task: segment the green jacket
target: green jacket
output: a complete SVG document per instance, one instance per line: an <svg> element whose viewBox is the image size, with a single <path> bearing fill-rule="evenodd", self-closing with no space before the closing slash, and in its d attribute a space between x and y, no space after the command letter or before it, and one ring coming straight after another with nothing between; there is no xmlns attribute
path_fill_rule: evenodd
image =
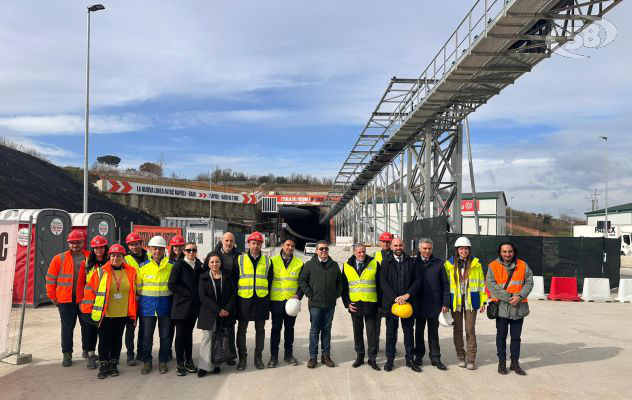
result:
<svg viewBox="0 0 632 400"><path fill-rule="evenodd" d="M305 264L301 271L299 278L299 286L309 300L308 307L326 308L335 307L337 298L341 296L343 288L341 271L338 263L329 258L325 266L323 266L317 256L315 256Z"/></svg>

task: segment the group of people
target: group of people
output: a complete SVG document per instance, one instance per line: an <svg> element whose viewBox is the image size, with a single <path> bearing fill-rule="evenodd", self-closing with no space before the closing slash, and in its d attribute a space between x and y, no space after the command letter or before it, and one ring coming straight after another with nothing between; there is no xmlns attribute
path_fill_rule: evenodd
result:
<svg viewBox="0 0 632 400"><path fill-rule="evenodd" d="M455 241L453 257L445 261L433 256L433 242L429 239L420 239L416 256L405 254L403 241L386 232L380 236L381 250L369 256L363 243L353 245L353 254L341 267L329 254L329 244L323 240L316 243L316 255L305 263L294 255L295 239L287 237L282 243L280 254L270 257L261 253L263 235L255 231L247 237L248 250L242 254L236 249L234 235L227 231L215 249L200 261L195 244L178 235L170 239L168 255L166 239L158 235L150 239L145 250L140 236L133 232L126 237L127 250L120 244L109 244L106 238L96 235L90 242L90 251L85 250L85 235L74 229L67 238L69 250L53 257L46 278L47 295L59 310L61 325L62 366L72 366L73 334L76 322L80 322L83 354L89 369L98 369L97 378L119 375L118 365L124 337L127 350L127 366L134 366L138 360L143 363L141 374L151 374L153 338L157 325L159 338L159 373L167 373L174 340L178 375L220 373L214 343L221 327L235 345L238 360L225 361L242 372L247 366L247 326L253 321L255 332L254 367L264 369L265 321L271 318L269 369L278 366L282 331L285 364L298 365L293 346L296 314L286 311L286 303L307 297L310 320L308 368L316 368L320 349L321 363L329 367L335 367L331 354L331 329L338 297L351 316L356 357L351 367L358 368L366 362L374 370L381 370L377 360L382 319L386 326L385 371L393 371L400 320L403 331L405 363L413 371L420 372L426 350L424 335L427 326L428 354L431 365L441 370L448 369L441 360L438 331L440 322L453 321L453 337L459 367L474 370L477 350L475 328L477 314L485 311L489 296L496 314L498 372L506 375L506 338L510 333L510 369L521 375L525 374L519 363L521 334L524 317L529 313L527 298L533 286L532 274L526 263L517 257L517 248L510 242L500 243L497 259L489 263L486 277L480 260L473 256L471 242L464 236ZM193 332L197 324L202 333L197 367L193 360Z"/></svg>

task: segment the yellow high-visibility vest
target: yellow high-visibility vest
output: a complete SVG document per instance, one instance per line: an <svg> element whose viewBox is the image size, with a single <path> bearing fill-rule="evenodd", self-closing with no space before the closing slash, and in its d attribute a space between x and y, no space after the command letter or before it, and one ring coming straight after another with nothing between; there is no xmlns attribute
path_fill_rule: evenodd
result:
<svg viewBox="0 0 632 400"><path fill-rule="evenodd" d="M140 296L155 297L171 296L172 294L168 287L168 283L173 264L166 256L161 261L159 266L151 257L138 271L139 283L137 286L137 291Z"/></svg>
<svg viewBox="0 0 632 400"><path fill-rule="evenodd" d="M299 275L303 266L303 261L296 257L292 257L287 269L281 255L278 255L271 258L273 269L273 279L271 287L270 300L275 301L283 301L292 298L296 293L299 287L298 280Z"/></svg>
<svg viewBox="0 0 632 400"><path fill-rule="evenodd" d="M377 266L377 262L374 258L363 270L359 277L355 267L354 267L345 262L343 267L344 273L348 281L349 289L349 297L352 302L360 301L367 302L377 302L377 286L376 282Z"/></svg>
<svg viewBox="0 0 632 400"><path fill-rule="evenodd" d="M465 296L465 310L469 311L478 309L487 301L487 295L485 289L485 277L483 273L482 266L478 258L474 257L471 262L467 280L467 284ZM463 284L460 280L460 275L454 263L454 257L445 261L444 266L450 285L450 294L453 311L460 310L462 303L462 288Z"/></svg>
<svg viewBox="0 0 632 400"><path fill-rule="evenodd" d="M270 266L270 259L262 254L255 269L249 256L243 254L238 257L239 272L238 289L237 295L242 298L251 298L256 290L257 297L262 298L266 297L269 293L269 283L267 278Z"/></svg>

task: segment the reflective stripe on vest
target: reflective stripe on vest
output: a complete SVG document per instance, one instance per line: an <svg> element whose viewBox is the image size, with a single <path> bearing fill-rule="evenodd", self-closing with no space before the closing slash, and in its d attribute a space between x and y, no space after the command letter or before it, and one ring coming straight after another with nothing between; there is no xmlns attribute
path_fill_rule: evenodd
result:
<svg viewBox="0 0 632 400"><path fill-rule="evenodd" d="M348 281L349 291L349 297L352 302L360 301L367 302L377 302L377 288L376 284L377 262L374 258L364 269L359 277L355 268L344 262L344 273Z"/></svg>
<svg viewBox="0 0 632 400"><path fill-rule="evenodd" d="M270 295L270 300L275 301L282 301L287 300L294 296L299 288L298 279L300 273L303 266L302 260L296 257L292 257L287 269L281 255L278 255L271 258L273 269L273 278Z"/></svg>
<svg viewBox="0 0 632 400"><path fill-rule="evenodd" d="M106 300L107 292L109 285L110 275L101 268L100 267L98 271L99 281L98 287L94 301L91 316L92 321L101 321Z"/></svg>
<svg viewBox="0 0 632 400"><path fill-rule="evenodd" d="M137 293L142 296L153 297L171 296L172 294L168 287L169 278L173 265L168 258L164 257L159 266L152 258L140 268L137 271L139 278L139 282L137 286Z"/></svg>
<svg viewBox="0 0 632 400"><path fill-rule="evenodd" d="M505 291L511 294L518 294L521 290L524 284L526 269L526 263L522 260L518 259L516 263L515 271ZM493 272L497 284L503 287L507 281L509 275L503 264L497 260L493 260L489 265ZM524 302L529 302L526 298L521 301ZM491 301L499 301L495 298L492 298Z"/></svg>
<svg viewBox="0 0 632 400"><path fill-rule="evenodd" d="M239 271L238 290L238 296L244 298L251 298L256 290L257 297L263 298L267 296L269 292L268 287L269 283L267 278L270 265L270 259L264 255L261 255L255 270L255 269L249 256L241 254L238 258Z"/></svg>
<svg viewBox="0 0 632 400"><path fill-rule="evenodd" d="M465 310L469 311L473 310L472 299L472 294L478 295L478 306L486 302L487 296L485 289L485 282L481 264L478 258L473 258L469 269L467 283L465 298L466 299ZM460 277L460 273L457 266L452 263L453 258L445 261L444 265L449 281L452 300L452 310L460 310L462 303L462 298Z"/></svg>

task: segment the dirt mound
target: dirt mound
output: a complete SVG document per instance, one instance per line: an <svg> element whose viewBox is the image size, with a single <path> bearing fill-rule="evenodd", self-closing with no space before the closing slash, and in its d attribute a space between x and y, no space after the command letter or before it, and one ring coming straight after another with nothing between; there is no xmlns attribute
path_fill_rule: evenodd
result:
<svg viewBox="0 0 632 400"><path fill-rule="evenodd" d="M13 149L0 145L0 210L15 208L35 209L46 208L56 208L64 210L70 213L83 211L83 185L61 168L40 159ZM89 212L106 212L112 214L122 229L122 234L127 234L131 222L138 224L157 225L160 221L152 216L143 212L127 208L109 199L90 184L89 195Z"/></svg>

